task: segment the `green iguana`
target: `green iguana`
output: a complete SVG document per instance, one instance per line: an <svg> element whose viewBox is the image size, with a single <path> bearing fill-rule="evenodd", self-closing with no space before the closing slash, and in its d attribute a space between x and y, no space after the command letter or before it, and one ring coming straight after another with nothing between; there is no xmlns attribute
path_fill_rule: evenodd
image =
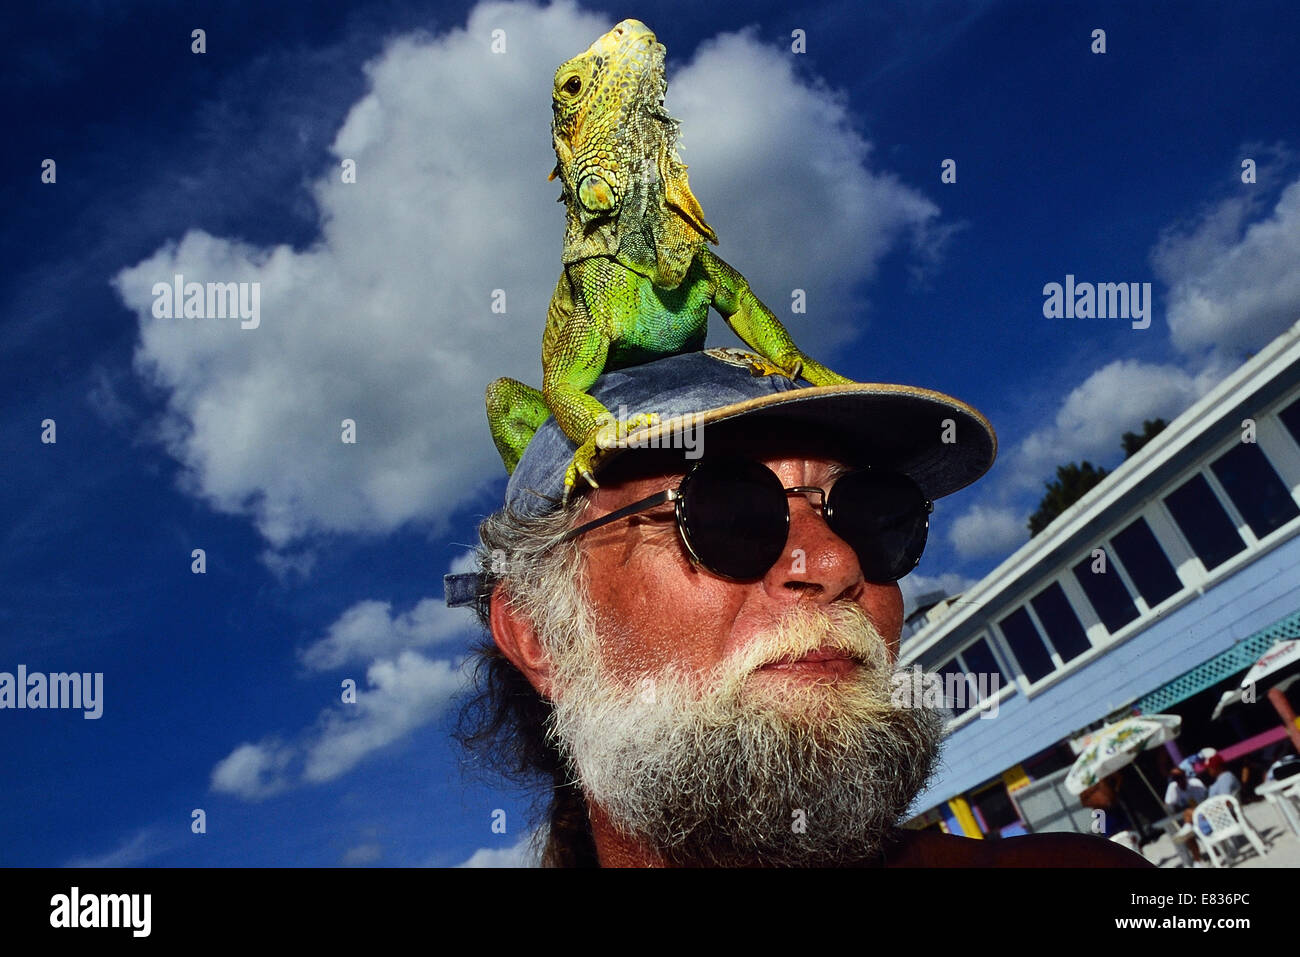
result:
<svg viewBox="0 0 1300 957"><path fill-rule="evenodd" d="M710 305L719 311L739 337L767 361L754 363L754 374L779 373L820 385L850 382L801 353L774 314L752 294L745 279L707 247L718 242L688 184L685 166L677 154L679 124L665 110L664 47L645 24L631 19L621 22L580 55L559 66L554 81L552 134L557 163L549 178L560 178L567 217L562 272L549 307L542 347L542 391L506 377L491 382L485 396L492 436L508 472L512 472L533 434L551 413L578 448L565 476L566 500L579 475L595 488L592 470L601 453L637 429L659 420L655 413L640 413L620 423L586 391L604 371L703 348Z"/></svg>

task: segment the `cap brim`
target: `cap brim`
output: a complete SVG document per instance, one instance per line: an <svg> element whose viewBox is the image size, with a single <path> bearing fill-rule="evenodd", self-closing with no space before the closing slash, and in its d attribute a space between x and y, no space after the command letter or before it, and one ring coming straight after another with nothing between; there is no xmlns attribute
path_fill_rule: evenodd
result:
<svg viewBox="0 0 1300 957"><path fill-rule="evenodd" d="M975 409L949 395L917 387L882 383L854 383L802 388L752 398L702 412L674 416L656 424L633 431L617 447L606 450L599 464L604 468L621 453L644 447L674 447L673 438L689 430L741 420L761 420L828 431L844 443L847 457L885 465L911 477L931 499L941 498L969 485L988 471L997 455L997 436L987 419Z"/></svg>

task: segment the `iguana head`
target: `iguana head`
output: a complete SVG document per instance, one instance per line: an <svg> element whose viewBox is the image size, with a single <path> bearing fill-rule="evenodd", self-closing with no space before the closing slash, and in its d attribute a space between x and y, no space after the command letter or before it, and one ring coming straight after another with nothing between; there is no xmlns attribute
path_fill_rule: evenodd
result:
<svg viewBox="0 0 1300 957"><path fill-rule="evenodd" d="M553 92L553 140L558 162L550 178L560 177L567 214L564 263L608 255L651 277L659 285L671 287L678 285L702 242L718 242L688 184L685 166L676 153L679 125L665 110L664 47L642 22L626 19L556 71Z"/></svg>

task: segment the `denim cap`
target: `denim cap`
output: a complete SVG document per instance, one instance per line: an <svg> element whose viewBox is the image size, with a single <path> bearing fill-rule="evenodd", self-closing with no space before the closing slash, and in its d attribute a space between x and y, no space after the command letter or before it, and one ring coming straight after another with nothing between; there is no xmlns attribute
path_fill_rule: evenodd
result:
<svg viewBox="0 0 1300 957"><path fill-rule="evenodd" d="M676 355L607 372L587 391L617 418L630 418L640 413L658 413L659 423L632 431L618 446L604 451L595 468L596 474L616 458L642 448L683 448L688 461L707 449L706 427L737 421L769 420L775 425L815 427L842 440L847 460L907 474L931 500L953 493L981 477L994 462L997 444L995 432L981 413L961 401L935 391L896 384L858 383L824 386L802 386L781 374L754 374L756 355L734 349L712 349ZM550 416L538 429L509 479L504 503L524 516L539 517L561 508L565 474L577 447ZM479 596L477 574L445 576L447 605L470 604ZM586 486L580 477L575 492Z"/></svg>

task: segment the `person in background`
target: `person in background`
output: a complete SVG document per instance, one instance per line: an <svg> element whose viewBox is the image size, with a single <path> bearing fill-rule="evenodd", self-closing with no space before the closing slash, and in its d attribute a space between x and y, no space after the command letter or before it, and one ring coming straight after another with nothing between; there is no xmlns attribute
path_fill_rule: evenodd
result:
<svg viewBox="0 0 1300 957"><path fill-rule="evenodd" d="M1103 812L1101 815L1094 815L1093 831L1109 839L1119 833L1133 829L1132 823L1118 796L1122 781L1120 772L1115 772L1081 794L1080 801L1086 807Z"/></svg>
<svg viewBox="0 0 1300 957"><path fill-rule="evenodd" d="M1208 789L1198 777L1189 777L1181 766L1176 766L1169 772L1169 782L1164 801L1174 813L1182 809L1182 825L1172 838L1175 843L1188 851L1193 859L1193 866L1206 867L1192 822L1195 806L1203 801L1208 795Z"/></svg>
<svg viewBox="0 0 1300 957"><path fill-rule="evenodd" d="M1242 785L1233 772L1227 769L1224 759L1216 753L1208 759L1207 770L1212 782L1208 790L1208 796L1213 797L1223 795L1238 797L1242 789Z"/></svg>
<svg viewBox="0 0 1300 957"><path fill-rule="evenodd" d="M1169 781L1164 800L1172 811L1182 810L1202 801L1208 796L1208 790L1204 783L1197 777L1189 777L1181 766L1172 769L1169 774Z"/></svg>

